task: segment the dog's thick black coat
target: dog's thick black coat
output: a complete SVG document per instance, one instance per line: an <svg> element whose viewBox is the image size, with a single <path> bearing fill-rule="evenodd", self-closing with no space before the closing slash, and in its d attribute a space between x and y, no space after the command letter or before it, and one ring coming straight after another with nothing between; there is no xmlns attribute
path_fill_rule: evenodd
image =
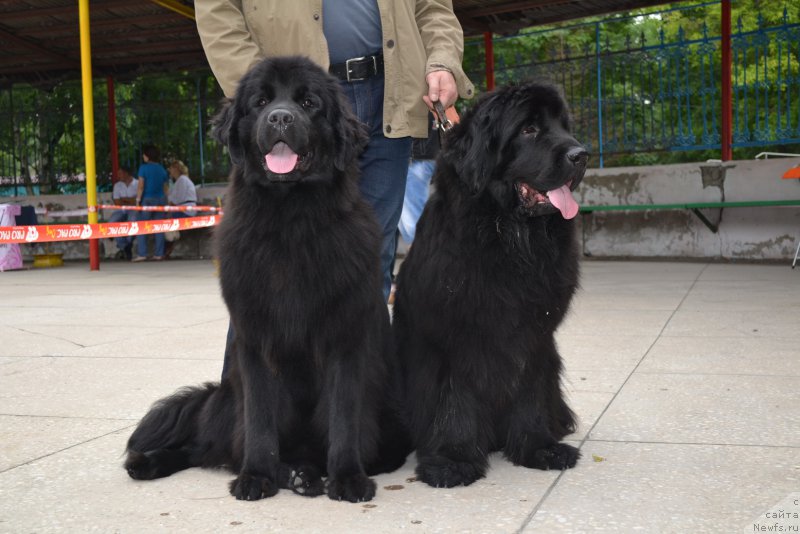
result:
<svg viewBox="0 0 800 534"><path fill-rule="evenodd" d="M227 145L235 166L217 239L222 293L230 313L235 338L230 373L221 383L185 389L155 404L129 439L126 468L133 479L155 479L192 466L226 466L238 474L229 489L237 499L252 500L268 497L285 487L312 497L327 491L330 498L355 502L373 498L376 484L367 475L397 469L412 449L399 417L399 374L392 349L388 311L383 299L379 257L380 235L374 216L359 194L357 157L366 141L362 126L352 114L336 80L308 60L296 57L268 59L256 65L241 81L235 97L215 119L215 135Z"/></svg>
<svg viewBox="0 0 800 534"><path fill-rule="evenodd" d="M512 463L542 470L573 468L579 456L578 450L558 441L575 430L575 416L564 401L560 383L562 364L553 335L566 313L578 283L578 257L573 223L549 202L547 192L574 189L582 179L588 154L569 132L567 109L557 89L547 84L531 83L502 89L484 96L446 136L433 179L436 188L419 221L415 240L398 276L393 328L403 371L413 441L417 449L419 478L434 487L468 485L485 475L488 452L501 449Z"/></svg>

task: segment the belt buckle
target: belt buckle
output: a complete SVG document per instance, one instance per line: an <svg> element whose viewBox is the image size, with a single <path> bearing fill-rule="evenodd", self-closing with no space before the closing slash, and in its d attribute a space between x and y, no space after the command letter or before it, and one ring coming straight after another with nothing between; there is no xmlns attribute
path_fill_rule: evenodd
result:
<svg viewBox="0 0 800 534"><path fill-rule="evenodd" d="M347 82L360 81L367 79L366 77L356 78L351 77L351 70L350 66L351 62L362 61L366 59L372 59L373 67L374 70L373 73L377 73L377 61L375 56L361 56L363 57L352 58L345 61L346 72L347 78Z"/></svg>

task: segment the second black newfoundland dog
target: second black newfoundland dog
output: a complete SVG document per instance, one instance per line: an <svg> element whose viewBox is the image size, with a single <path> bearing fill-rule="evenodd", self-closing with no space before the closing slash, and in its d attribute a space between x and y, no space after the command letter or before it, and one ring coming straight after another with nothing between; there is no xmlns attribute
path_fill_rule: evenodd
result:
<svg viewBox="0 0 800 534"><path fill-rule="evenodd" d="M238 474L229 489L237 499L254 500L274 495L281 487L312 496L326 492L330 498L355 502L371 500L376 484L367 475L398 468L412 448L399 416L400 375L393 358L388 311L383 298L379 257L380 233L372 212L358 190L358 156L367 138L334 79L309 60L295 57L268 59L255 66L241 81L234 100L217 116L215 130L220 140L227 144L234 166L223 218L217 237L222 291L235 333L233 367L221 383L187 388L157 403L140 423L129 440L125 467L134 479L155 479L192 466L226 466Z"/></svg>
<svg viewBox="0 0 800 534"><path fill-rule="evenodd" d="M446 136L433 179L436 191L429 201L418 224L415 240L399 273L394 312L395 336L403 368L412 437L417 448L419 478L434 487L468 485L485 475L488 452L501 449L512 463L538 469L563 469L575 466L580 451L558 441L575 430L575 417L563 398L560 382L562 364L553 335L565 315L578 283L578 254L573 221L579 209L571 193L583 177L588 154L569 132L567 108L557 89L549 85L532 83L503 89L485 95Z"/></svg>

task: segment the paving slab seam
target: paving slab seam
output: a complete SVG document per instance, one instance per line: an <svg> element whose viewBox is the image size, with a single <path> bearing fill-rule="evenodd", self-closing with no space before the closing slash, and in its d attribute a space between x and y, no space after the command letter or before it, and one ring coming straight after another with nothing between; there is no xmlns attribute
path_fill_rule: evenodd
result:
<svg viewBox="0 0 800 534"><path fill-rule="evenodd" d="M797 337L788 337L776 336L768 334L750 335L707 335L697 336L687 335L683 333L678 334L666 334L659 336L666 339L687 338L700 338L708 340L721 339L719 340L740 339L763 339L767 338L773 340L791 342L797 342ZM747 310L737 310L743 313L756 313L758 312Z"/></svg>
<svg viewBox="0 0 800 534"><path fill-rule="evenodd" d="M83 305L79 302L61 305L57 304L30 304L15 304L12 308L27 309L35 309L39 308L72 310L76 309L85 310L91 310L97 307L93 304L85 304ZM188 296L196 296L207 297L208 295L204 293L186 293L188 294L165 295L158 294L149 297L131 296L133 300L126 301L124 305L129 305L147 304L151 302ZM46 297L72 297L77 300L88 297L102 297L106 295L105 287L103 292L73 293L48 293Z"/></svg>
<svg viewBox="0 0 800 534"><path fill-rule="evenodd" d="M142 418L138 417L88 417L76 416L54 415L29 414L11 413L0 413L0 417L38 418L49 419L66 419L77 420L100 421L118 421L123 422L128 421L137 422Z"/></svg>
<svg viewBox="0 0 800 534"><path fill-rule="evenodd" d="M29 334L43 336L67 342L75 345L80 348L95 348L119 343L122 339L107 341L101 343L89 345L82 345L71 340L37 332L33 332L17 326L8 326L8 328L14 329ZM145 333L149 335L157 335L166 332L172 332L188 328L192 328L209 324L222 320L223 319L212 319L175 327L143 327L146 329L154 329ZM70 327L68 326L82 327L86 325L53 324L41 323L37 323L37 326L46 327ZM36 357L64 357L61 355L40 355Z"/></svg>
<svg viewBox="0 0 800 534"><path fill-rule="evenodd" d="M584 444L588 441L591 434L602 418L616 399L621 391L629 381L633 375L641 365L661 337L668 325L694 288L703 274L708 268L710 264L706 262L685 293L678 304L664 323L658 334L620 386L614 393L612 397L581 440L578 449L583 449ZM553 481L531 511L515 534L521 534L528 526L561 479L566 471L562 471Z"/></svg>
<svg viewBox="0 0 800 534"><path fill-rule="evenodd" d="M15 469L26 466L38 461L55 455L68 450L84 445L113 434L121 432L125 430L133 428L137 423L127 425L103 434L52 452L29 460L5 469L0 470L0 476ZM124 451L120 453L120 461L122 462L124 455Z"/></svg>
<svg viewBox="0 0 800 534"><path fill-rule="evenodd" d="M11 328L31 335L40 336L51 339L54 339L66 342L76 346L80 348L85 348L87 347L71 340L57 336L52 335L48 334L44 334L40 332L38 332L27 330L18 326L8 326ZM46 325L39 325L42 326L48 326Z"/></svg>
<svg viewBox="0 0 800 534"><path fill-rule="evenodd" d="M543 503L549 496L563 476L566 470L562 470L555 479L548 487L533 509L525 519L520 527L513 534L522 534L538 511ZM583 445L583 440L578 448L580 449Z"/></svg>
<svg viewBox="0 0 800 534"><path fill-rule="evenodd" d="M170 361L201 362L218 361L222 362L222 358L210 358L162 357L155 356L151 357L141 356L102 356L68 355L62 354L58 355L16 356L5 356L10 358L33 359L48 358L65 360L66 359L89 360L95 361L102 360L118 361L127 360L131 360L151 362L158 360ZM92 345L83 348L95 348L103 345ZM219 379L210 379L207 381L219 381Z"/></svg>
<svg viewBox="0 0 800 534"><path fill-rule="evenodd" d="M612 397L586 433L580 444L580 448L589 438L592 432L618 396L620 392L630 380L650 353L661 337L672 319L697 283L699 279L710 264L707 263L699 273L678 304L665 322L658 334L653 341L648 347L637 363L614 393Z"/></svg>
<svg viewBox="0 0 800 534"><path fill-rule="evenodd" d="M704 442L667 442L663 441L631 440L595 439L590 439L584 441L595 443L615 443L630 444L653 445L695 446L702 447L714 446L723 447L738 447L761 448L786 449L800 449L800 446L796 445L751 444L743 443L726 443Z"/></svg>
<svg viewBox="0 0 800 534"><path fill-rule="evenodd" d="M690 376L730 376L743 377L766 378L795 378L800 377L800 374L787 373L773 374L741 373L708 372L703 372L699 371L695 372L683 371L684 372L674 371L651 371L643 370L638 373L641 375L667 375Z"/></svg>

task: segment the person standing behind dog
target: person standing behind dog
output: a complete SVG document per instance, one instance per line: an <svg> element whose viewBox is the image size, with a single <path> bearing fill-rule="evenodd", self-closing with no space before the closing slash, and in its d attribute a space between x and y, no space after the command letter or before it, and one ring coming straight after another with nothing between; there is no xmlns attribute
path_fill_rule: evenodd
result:
<svg viewBox="0 0 800 534"><path fill-rule="evenodd" d="M114 205L121 206L135 206L138 193L138 180L134 178L130 170L121 166L118 170L118 180L114 185L112 192L112 200ZM132 258L132 248L133 238L128 236L114 238L118 249L117 258L130 261ZM136 219L133 211L125 210L114 210L109 218L108 222L112 223L132 221Z"/></svg>
<svg viewBox="0 0 800 534"><path fill-rule="evenodd" d="M160 163L160 152L158 148L152 145L148 145L143 148L143 163L137 172L139 179L137 198L137 206L163 206L167 204L168 184L169 179L166 170ZM154 234L155 246L153 259L159 261L164 259L165 249L165 238L163 233ZM139 235L137 239L137 257L133 259L134 262L145 261L147 257L147 235ZM141 211L137 220L142 221L161 218L164 213L152 211Z"/></svg>
<svg viewBox="0 0 800 534"><path fill-rule="evenodd" d="M299 2L272 0L245 2L238 0L208 0L194 4L198 31L210 65L226 96L233 97L240 78L258 61L266 56L305 55L337 77L358 119L369 127L369 143L359 160L362 177L360 183L361 193L374 210L383 233L381 260L384 277L384 297L388 299L396 241L396 231L402 208L412 137L426 138L428 134L427 106L438 100L447 108L461 95L471 99L475 90L462 69L463 33L449 0L322 0Z"/></svg>

